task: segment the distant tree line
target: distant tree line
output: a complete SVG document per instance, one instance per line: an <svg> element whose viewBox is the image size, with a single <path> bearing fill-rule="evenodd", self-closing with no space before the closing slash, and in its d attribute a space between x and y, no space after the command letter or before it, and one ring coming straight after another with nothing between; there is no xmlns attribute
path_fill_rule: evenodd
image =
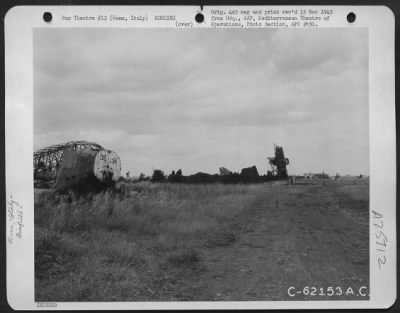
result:
<svg viewBox="0 0 400 313"><path fill-rule="evenodd" d="M220 174L211 174L200 172L191 175L185 176L182 174L182 170L172 171L170 175L165 175L163 171L159 169L155 169L152 176L150 180L154 182L187 183L189 184L208 183L222 183L227 184L250 183L260 183L278 179L269 170L267 175L259 175L258 171L255 165L247 168L243 168L240 173L227 171L225 168L221 168Z"/></svg>

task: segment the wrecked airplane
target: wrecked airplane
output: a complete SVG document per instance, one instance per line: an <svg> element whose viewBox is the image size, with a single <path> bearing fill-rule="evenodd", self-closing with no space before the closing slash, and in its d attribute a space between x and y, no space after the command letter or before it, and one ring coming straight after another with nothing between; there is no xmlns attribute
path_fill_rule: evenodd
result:
<svg viewBox="0 0 400 313"><path fill-rule="evenodd" d="M287 164L288 166L289 164L289 159L285 157L284 152L282 147L275 144L274 143L275 156L273 157L268 157L269 163L271 167L271 171L268 171L268 176L272 176L276 179L284 179L288 178Z"/></svg>
<svg viewBox="0 0 400 313"><path fill-rule="evenodd" d="M119 156L114 152L106 149L102 146L96 143L83 141L71 141L64 144L53 145L39 150L34 153L33 161L34 169L34 183L35 187L53 188L57 190L63 190L71 188L86 189L111 186L120 178L121 172L121 162Z"/></svg>

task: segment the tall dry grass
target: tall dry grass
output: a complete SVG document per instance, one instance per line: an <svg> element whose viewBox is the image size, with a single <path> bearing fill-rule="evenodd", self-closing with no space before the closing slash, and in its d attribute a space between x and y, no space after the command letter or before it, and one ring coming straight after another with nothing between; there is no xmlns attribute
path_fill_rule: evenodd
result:
<svg viewBox="0 0 400 313"><path fill-rule="evenodd" d="M228 245L234 242L237 224L234 219L250 216L257 203L258 196L263 192L263 185L218 185L153 184L146 182L125 185L120 193L110 191L82 196L73 192L63 195L52 192L35 192L35 255L36 301L86 301L189 300L195 291L196 285L195 280L204 269L201 260L201 250L205 248Z"/></svg>

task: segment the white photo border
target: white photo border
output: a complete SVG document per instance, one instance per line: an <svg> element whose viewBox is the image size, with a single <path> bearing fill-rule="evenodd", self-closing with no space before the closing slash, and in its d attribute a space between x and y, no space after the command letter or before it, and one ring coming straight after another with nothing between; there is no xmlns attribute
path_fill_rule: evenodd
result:
<svg viewBox="0 0 400 313"><path fill-rule="evenodd" d="M128 11L140 15L175 15L177 19L193 21L191 28L210 28L209 19L211 9L233 10L236 6L205 6L202 12L205 17L205 22L200 24L194 22L194 16L201 11L199 6L21 6L9 9L5 18L5 104L6 196L7 206L14 204L23 207L23 236L7 242L7 298L10 306L17 310L52 309L72 310L79 309L138 309L142 310L153 309L313 309L388 308L396 301L396 147L395 118L394 15L390 9L384 6L285 6L285 8L307 9L332 9L334 13L329 21L321 26L325 28L342 27L368 27L369 45L369 89L370 163L370 299L359 301L250 301L230 302L226 301L182 302L63 302L39 304L34 301L34 197L32 169L33 141L33 28L98 27L157 27L165 27L176 28L175 22L154 20L137 23L82 21L67 22L60 18L63 14L96 15L124 14ZM382 214L384 221L384 231L389 240L385 256L385 264L379 269L378 259L382 257L376 246L376 229L372 211ZM349 12L356 12L357 22L351 25L347 22L346 17ZM46 10L53 14L53 22L46 24L43 20L43 14ZM280 9L284 6L257 6L257 9ZM236 8L252 10L252 6L241 6ZM11 223L7 217L6 237Z"/></svg>

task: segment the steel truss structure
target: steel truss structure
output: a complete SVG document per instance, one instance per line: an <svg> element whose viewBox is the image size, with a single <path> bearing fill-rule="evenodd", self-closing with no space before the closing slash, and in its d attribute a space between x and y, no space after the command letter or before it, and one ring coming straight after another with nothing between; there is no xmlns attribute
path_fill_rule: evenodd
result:
<svg viewBox="0 0 400 313"><path fill-rule="evenodd" d="M76 151L86 149L90 149L93 151L97 151L104 150L104 147L98 144L93 142L81 141L69 141L69 142L62 144L53 145L48 147L37 150L34 154L33 160L34 172L34 178L36 179L55 180L58 170L62 163L64 151L68 150L72 151Z"/></svg>

